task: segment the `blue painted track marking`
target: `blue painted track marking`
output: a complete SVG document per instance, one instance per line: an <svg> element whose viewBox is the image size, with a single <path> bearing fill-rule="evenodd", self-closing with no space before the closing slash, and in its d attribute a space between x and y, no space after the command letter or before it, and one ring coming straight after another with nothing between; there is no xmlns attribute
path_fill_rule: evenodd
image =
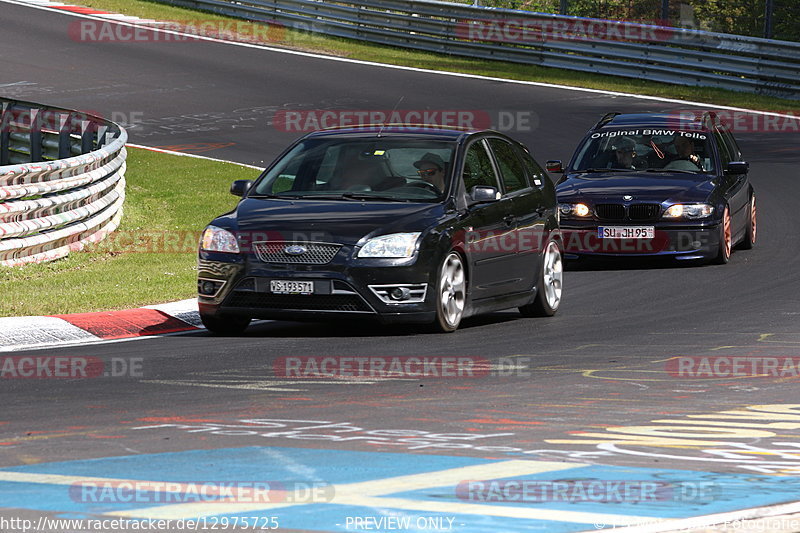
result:
<svg viewBox="0 0 800 533"><path fill-rule="evenodd" d="M129 456L29 465L0 469L0 505L6 508L60 513L64 516L105 516L189 518L201 516L249 517L274 515L282 528L327 531L355 531L353 517L395 517L400 525L412 524L408 531L421 531L428 520L464 533L531 531L574 532L592 529L592 522L632 523L649 518L681 518L724 512L800 499L800 485L797 478L561 463L538 461L502 461L465 457L268 447L249 447ZM187 499L186 495L144 490L136 495L140 501L97 501L81 497L72 485L81 479L136 480L148 482L249 484L275 482L332 485L333 496L312 501L265 503L200 501ZM518 492L501 499L463 491L466 481L491 479L539 482L585 483L599 480L609 482L652 482L665 486L689 486L691 492L654 499L604 502L558 498L520 501Z"/></svg>

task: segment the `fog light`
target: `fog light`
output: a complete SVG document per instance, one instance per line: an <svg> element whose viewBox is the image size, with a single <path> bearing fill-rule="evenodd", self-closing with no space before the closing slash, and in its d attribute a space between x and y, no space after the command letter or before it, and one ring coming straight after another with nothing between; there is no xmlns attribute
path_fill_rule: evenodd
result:
<svg viewBox="0 0 800 533"><path fill-rule="evenodd" d="M222 286L224 282L204 279L198 279L198 290L199 294L206 296L215 296Z"/></svg>
<svg viewBox="0 0 800 533"><path fill-rule="evenodd" d="M409 299L410 295L410 290L405 287L397 287L392 289L389 293L389 295L392 300L401 301Z"/></svg>

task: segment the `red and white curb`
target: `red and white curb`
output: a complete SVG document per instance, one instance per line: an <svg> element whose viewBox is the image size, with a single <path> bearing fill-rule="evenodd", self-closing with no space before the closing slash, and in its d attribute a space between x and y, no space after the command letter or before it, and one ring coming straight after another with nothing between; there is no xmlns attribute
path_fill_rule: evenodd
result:
<svg viewBox="0 0 800 533"><path fill-rule="evenodd" d="M81 15L90 15L93 17L131 23L156 23L157 21L150 19L142 19L139 17L128 15L118 14L92 8L61 3L48 0L18 0L17 3L49 8L57 10L65 11Z"/></svg>
<svg viewBox="0 0 800 533"><path fill-rule="evenodd" d="M5 352L44 348L118 340L193 331L203 329L197 309L197 299L188 300L124 310L47 316L8 317L0 319L0 352Z"/></svg>

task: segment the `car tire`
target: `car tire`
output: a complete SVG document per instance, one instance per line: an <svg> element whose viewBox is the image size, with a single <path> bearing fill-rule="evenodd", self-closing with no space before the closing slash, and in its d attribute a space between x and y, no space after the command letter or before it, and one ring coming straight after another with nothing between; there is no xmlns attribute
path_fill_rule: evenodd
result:
<svg viewBox="0 0 800 533"><path fill-rule="evenodd" d="M216 335L223 336L233 336L238 335L244 332L248 326L251 320L250 318L234 317L224 317L208 315L200 313L200 317L201 321L208 331Z"/></svg>
<svg viewBox="0 0 800 533"><path fill-rule="evenodd" d="M523 317L547 317L552 316L558 311L561 301L563 282L563 259L560 247L556 241L550 240L546 246L543 254L542 261L535 299L532 303L518 308Z"/></svg>
<svg viewBox="0 0 800 533"><path fill-rule="evenodd" d="M729 207L726 205L723 213L723 217L719 227L719 244L718 253L713 262L717 264L727 264L730 259L732 251L732 226Z"/></svg>
<svg viewBox="0 0 800 533"><path fill-rule="evenodd" d="M755 247L757 236L757 210L755 193L751 193L751 194L748 212L748 221L744 239L739 245L740 249L748 250Z"/></svg>
<svg viewBox="0 0 800 533"><path fill-rule="evenodd" d="M459 326L464 312L467 292L466 273L462 257L456 251L450 251L442 262L437 274L435 299L436 311L436 317L433 324L435 331L448 333L456 330Z"/></svg>

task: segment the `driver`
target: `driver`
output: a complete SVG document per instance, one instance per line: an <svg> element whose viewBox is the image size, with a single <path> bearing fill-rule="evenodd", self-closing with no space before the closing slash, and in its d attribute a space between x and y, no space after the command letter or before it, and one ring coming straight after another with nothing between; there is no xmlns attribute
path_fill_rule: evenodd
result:
<svg viewBox="0 0 800 533"><path fill-rule="evenodd" d="M694 142L690 138L680 135L675 138L673 142L677 153L675 160L685 160L689 161L695 165L701 170L703 170L703 166L699 156L693 152L695 152Z"/></svg>
<svg viewBox="0 0 800 533"><path fill-rule="evenodd" d="M424 180L434 186L440 191L444 191L445 181L445 162L440 156L434 153L428 152L422 156L419 160L413 163L414 167L418 168L417 172Z"/></svg>

